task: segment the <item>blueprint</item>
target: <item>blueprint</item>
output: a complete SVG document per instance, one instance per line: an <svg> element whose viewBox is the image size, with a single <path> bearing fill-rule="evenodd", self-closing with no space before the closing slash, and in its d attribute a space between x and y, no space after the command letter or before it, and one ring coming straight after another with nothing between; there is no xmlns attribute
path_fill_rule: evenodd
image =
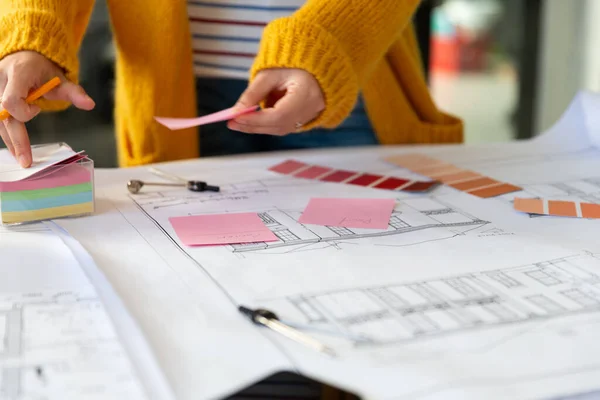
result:
<svg viewBox="0 0 600 400"><path fill-rule="evenodd" d="M600 241L600 224L592 220L526 215L512 210L513 197L546 197L600 202L600 152L596 146L599 126L588 112L600 109L596 96L578 96L561 121L539 138L527 142L473 146L388 147L345 150L326 150L180 162L159 166L163 170L190 179L201 179L220 184L220 193L194 193L176 188L148 188L134 196L126 192L127 179L157 180L146 168L97 172L98 215L59 222L91 252L146 333L179 399L219 398L279 370L292 370L355 392L367 399L524 399L557 398L600 389ZM442 185L427 194L413 194L298 179L269 172L267 168L291 157L310 163L414 179L423 178L382 161L386 155L418 151L524 188L519 192L484 200ZM186 247L181 244L167 219L177 216L255 211L278 238L275 242L220 246ZM387 229L373 230L306 225L299 222L300 214L311 197L371 197L395 199L397 204ZM338 357L328 357L249 323L235 311L238 305L270 308L283 320L306 331L335 350Z"/></svg>
<svg viewBox="0 0 600 400"><path fill-rule="evenodd" d="M470 330L578 314L600 309L600 256L587 254L545 261L523 266L446 277L428 280L316 293L310 293L264 302L267 306L282 310L293 320L327 330L338 330L343 334L354 339L356 346L376 345L381 346Z"/></svg>
<svg viewBox="0 0 600 400"><path fill-rule="evenodd" d="M141 377L116 329L98 292L69 248L57 234L46 225L37 224L18 227L0 228L0 247L2 259L0 265L0 370L0 400L73 399L114 399L125 398L135 400L160 398L161 393L147 394ZM31 243L36 243L35 251L31 251Z"/></svg>
<svg viewBox="0 0 600 400"><path fill-rule="evenodd" d="M486 202L470 203L469 211L477 210L476 214L481 218L491 218L500 210L505 212L502 218L495 217L494 221L501 226L516 228L559 241L564 244L596 250L600 247L600 242L596 239L600 233L600 226L597 220L591 220L522 214L513 212L511 203L515 197L539 197L547 199L579 201L600 204L600 149L589 147L584 149L520 157L493 158L485 160L478 159L467 162L468 156L462 155L462 164L467 167L513 183L523 188L523 190L494 198ZM458 155L451 152L439 153L440 158L456 159Z"/></svg>
<svg viewBox="0 0 600 400"><path fill-rule="evenodd" d="M279 241L231 245L230 250L236 253L279 249L274 252L261 252L277 254L332 247L340 248L345 243L354 243L359 239L370 238L372 243L388 244L394 246L399 246L422 240L423 235L409 235L416 232L427 231L427 240L436 240L455 236L480 228L489 223L458 209L452 207L434 198L408 198L395 208L392 214L388 228L384 230L360 229L306 225L298 222L302 212L302 207L294 209L273 208L259 211L258 215L277 237ZM153 214L169 215L175 210L183 210L188 215L194 215L197 203L192 199L182 202L177 194L156 192L150 195L136 197L135 202ZM250 199L250 196L262 196L279 192L279 180L254 181L254 187L247 183L240 192L235 184L225 188L230 193L226 196L214 195L203 199L205 203L213 201L237 201Z"/></svg>

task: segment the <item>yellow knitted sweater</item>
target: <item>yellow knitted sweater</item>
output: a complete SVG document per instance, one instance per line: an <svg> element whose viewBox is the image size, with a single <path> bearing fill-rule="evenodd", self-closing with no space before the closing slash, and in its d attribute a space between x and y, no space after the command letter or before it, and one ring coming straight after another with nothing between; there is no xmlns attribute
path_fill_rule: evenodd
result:
<svg viewBox="0 0 600 400"><path fill-rule="evenodd" d="M423 143L450 143L462 141L462 121L438 110L431 98L423 74L416 42L410 20L418 5L418 0L309 0L292 16L273 21L265 29L259 52L251 71L251 80L261 69L277 67L303 68L313 74L323 89L326 107L319 117L304 128L309 129L316 127L335 128L350 114L359 93L363 95L368 115L380 142L384 144ZM152 116L191 117L196 114L196 98L186 0L108 0L117 51L115 119L120 165L127 166L198 157L198 135L196 129L173 132L156 123ZM78 68L77 53L93 7L93 0L0 0L0 58L20 50L33 50L45 55L64 69L68 78L77 82ZM62 109L65 105L41 101L40 105L47 110Z"/></svg>

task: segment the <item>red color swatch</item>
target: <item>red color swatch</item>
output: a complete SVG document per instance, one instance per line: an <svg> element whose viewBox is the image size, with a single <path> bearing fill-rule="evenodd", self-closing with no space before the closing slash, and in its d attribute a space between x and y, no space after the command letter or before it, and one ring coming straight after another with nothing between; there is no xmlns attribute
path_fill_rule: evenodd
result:
<svg viewBox="0 0 600 400"><path fill-rule="evenodd" d="M281 163L279 164L269 168L269 170L279 173L284 174L290 174L300 169L301 168L306 166L307 164L303 163L293 160L288 160Z"/></svg>
<svg viewBox="0 0 600 400"><path fill-rule="evenodd" d="M355 178L348 182L350 184L361 186L367 186L380 179L384 177L379 175L365 174L363 174Z"/></svg>

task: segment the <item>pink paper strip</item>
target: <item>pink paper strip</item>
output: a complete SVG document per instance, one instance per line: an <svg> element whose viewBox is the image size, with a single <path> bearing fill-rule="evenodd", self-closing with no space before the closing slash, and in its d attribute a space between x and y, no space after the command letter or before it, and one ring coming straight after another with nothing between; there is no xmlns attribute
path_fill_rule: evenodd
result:
<svg viewBox="0 0 600 400"><path fill-rule="evenodd" d="M63 145L59 146L53 145L32 146L33 161L32 166L28 168L21 168L14 158L10 154L7 149L0 149L0 181L5 182L13 182L28 179L41 174L45 174L46 170L57 165L63 165L78 159L81 155L85 156L84 152L74 153L70 147Z"/></svg>
<svg viewBox="0 0 600 400"><path fill-rule="evenodd" d="M82 153L78 153L78 154L62 162L57 163L43 169L37 172L24 180L38 180L43 178L49 175L56 173L60 170L68 166L75 165L79 161L84 159L88 157L87 155Z"/></svg>
<svg viewBox="0 0 600 400"><path fill-rule="evenodd" d="M262 221L256 213L235 213L231 214L215 214L169 218L169 220L182 243L188 246L249 243L276 241L279 239L273 233Z"/></svg>
<svg viewBox="0 0 600 400"><path fill-rule="evenodd" d="M0 192L14 192L28 190L34 190L52 188L86 183L91 181L91 172L87 169L80 165L74 164L72 165L52 168L60 168L59 170L46 176L38 177L34 179L30 178L24 180L12 182L0 182Z"/></svg>
<svg viewBox="0 0 600 400"><path fill-rule="evenodd" d="M202 117L185 119L187 118L176 118L154 117L156 121L172 130L179 130L208 124L223 121L234 119L239 116L259 110L256 106L243 109L230 108L208 115Z"/></svg>
<svg viewBox="0 0 600 400"><path fill-rule="evenodd" d="M355 228L387 229L391 215L395 206L395 199L358 199L336 198L312 198L298 221L304 224L312 224L325 226Z"/></svg>

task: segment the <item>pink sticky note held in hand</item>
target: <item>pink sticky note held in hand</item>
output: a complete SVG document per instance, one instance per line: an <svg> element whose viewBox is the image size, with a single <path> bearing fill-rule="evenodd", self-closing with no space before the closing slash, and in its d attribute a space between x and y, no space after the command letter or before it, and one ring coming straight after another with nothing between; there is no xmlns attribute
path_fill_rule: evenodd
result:
<svg viewBox="0 0 600 400"><path fill-rule="evenodd" d="M218 214L178 217L169 218L169 220L182 243L188 246L249 243L277 241L279 239L273 233L262 221L256 213L233 213L231 214Z"/></svg>
<svg viewBox="0 0 600 400"><path fill-rule="evenodd" d="M233 108L226 109L218 112L201 117L195 118L176 118L154 117L157 122L172 130L179 130L213 123L223 121L231 120L236 118L239 116L247 114L258 110L258 107L254 106L245 109Z"/></svg>
<svg viewBox="0 0 600 400"><path fill-rule="evenodd" d="M395 206L395 199L358 199L336 198L315 198L310 200L299 221L301 223L337 227L358 228L387 229L391 215Z"/></svg>

